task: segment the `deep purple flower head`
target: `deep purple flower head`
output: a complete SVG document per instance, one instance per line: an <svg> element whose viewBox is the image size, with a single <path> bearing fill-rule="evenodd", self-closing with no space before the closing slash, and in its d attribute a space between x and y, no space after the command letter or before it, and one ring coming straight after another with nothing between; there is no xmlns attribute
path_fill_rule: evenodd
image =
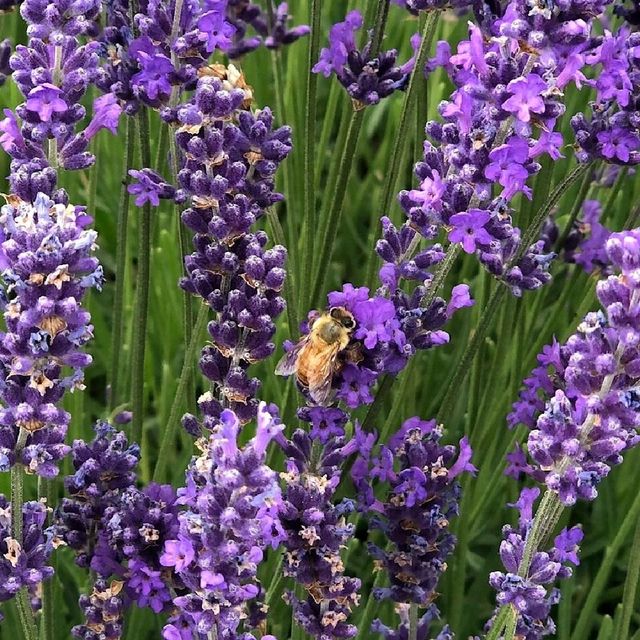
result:
<svg viewBox="0 0 640 640"><path fill-rule="evenodd" d="M80 440L75 440L72 446L72 461L75 473L65 478L65 488L70 497L63 498L55 513L54 531L56 535L75 551L77 564L85 568L90 566L103 526L103 518L108 508L118 505L122 495L135 484L136 476L135 469L141 456L138 444L129 444L125 433L116 431L109 423L99 422L95 426L96 435L90 443Z"/></svg>
<svg viewBox="0 0 640 640"><path fill-rule="evenodd" d="M82 640L120 640L124 627L124 613L125 605L124 601L123 582L114 580L109 582L103 579L97 579L90 595L81 595L79 603L85 617L85 622L72 628L71 635Z"/></svg>
<svg viewBox="0 0 640 640"><path fill-rule="evenodd" d="M4 368L0 390L4 405L0 413L0 466L6 470L18 461L32 472L49 478L58 473L56 462L69 450L63 439L70 416L58 406L66 390L83 389L83 370L92 360L82 347L93 337L89 314L80 305L87 288L100 288L103 280L102 269L94 255L96 232L87 228L91 219L81 207L55 203L42 193L32 204L12 197L0 211L2 241L0 245L0 262L8 299L4 312L6 331L0 334L0 359Z"/></svg>
<svg viewBox="0 0 640 640"><path fill-rule="evenodd" d="M251 91L236 68L216 66L215 76L205 76L199 80L193 99L174 110L165 110L164 117L177 125L176 137L183 167L179 174L179 181L189 205L182 213L182 220L193 234L194 253L185 257L187 277L180 283L184 289L202 298L216 314L216 319L208 325L212 343L201 352L200 368L214 387L199 400L206 426L216 424L223 408L232 408L244 423L255 416L258 402L256 396L260 382L246 373L250 364L268 357L275 349L272 339L275 329L274 319L283 311L285 304L280 294L284 283L286 252L282 246L267 248L268 238L265 232L251 229L268 208L283 198L275 190L275 172L291 150L290 130L286 127L274 129L272 112L267 108L254 113L249 109L252 99Z"/></svg>
<svg viewBox="0 0 640 640"><path fill-rule="evenodd" d="M280 474L284 482L281 521L285 537L284 575L292 577L305 589L305 598L300 598L289 592L287 599L293 608L295 621L312 637L333 640L353 637L357 632L356 627L348 622L348 616L359 601L360 580L346 575L340 553L353 535L354 527L346 522L346 517L353 509L353 503L347 499L336 501L335 494L341 479L341 468L350 450L342 437L315 440L303 430L297 430L290 440L278 439L288 459L286 472Z"/></svg>
<svg viewBox="0 0 640 640"><path fill-rule="evenodd" d="M356 47L355 34L363 26L363 19L360 11L354 10L347 14L344 21L333 25L329 34L329 46L322 49L319 60L313 68L313 72L322 74L327 77L334 73L353 100L356 109L375 104L396 90L405 88L415 62L415 53L420 45L420 37L417 33L411 40L414 56L404 64L399 66L396 64L397 52L393 50L382 52L373 52L371 39L361 50Z"/></svg>
<svg viewBox="0 0 640 640"><path fill-rule="evenodd" d="M40 502L26 502L23 506L23 526L22 545L15 539L11 524L11 505L4 495L0 494L0 602L4 602L14 597L22 587L33 591L45 580L50 579L53 574L53 568L46 565L53 548L44 528L47 512L45 505Z"/></svg>
<svg viewBox="0 0 640 640"><path fill-rule="evenodd" d="M381 444L376 451L369 447L365 447L351 473L359 495L359 508L366 514L372 528L379 529L385 536L387 546L370 543L369 550L377 564L388 573L390 586L374 591L375 598L388 598L397 603L413 603L426 606L433 602L437 583L446 566L446 559L455 546L455 537L447 530L450 519L457 514L460 488L457 478L462 472L474 472L475 468L471 463L471 449L466 439L461 440L459 453L454 446L440 444L442 429L433 421L425 421L415 417L406 421L387 444Z"/></svg>

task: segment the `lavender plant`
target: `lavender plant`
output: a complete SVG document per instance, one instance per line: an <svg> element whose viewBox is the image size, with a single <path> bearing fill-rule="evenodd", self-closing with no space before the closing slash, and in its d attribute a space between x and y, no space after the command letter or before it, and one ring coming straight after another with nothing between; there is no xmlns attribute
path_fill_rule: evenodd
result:
<svg viewBox="0 0 640 640"><path fill-rule="evenodd" d="M640 566L640 501L635 488L638 433L638 276L640 272L637 5L606 0L478 2L357 0L348 7L324 2L278 4L271 0L71 1L0 2L0 173L6 181L0 215L0 370L0 631L31 640L163 638L167 640L430 640L634 639L639 631L634 610Z"/></svg>

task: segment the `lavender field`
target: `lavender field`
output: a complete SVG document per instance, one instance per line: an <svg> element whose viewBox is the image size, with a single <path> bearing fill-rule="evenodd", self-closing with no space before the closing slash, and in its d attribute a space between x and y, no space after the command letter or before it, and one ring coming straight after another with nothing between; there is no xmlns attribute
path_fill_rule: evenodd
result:
<svg viewBox="0 0 640 640"><path fill-rule="evenodd" d="M209 0L0 0L0 588L0 640L439 640L640 640L640 177L640 4L633 0Z"/></svg>

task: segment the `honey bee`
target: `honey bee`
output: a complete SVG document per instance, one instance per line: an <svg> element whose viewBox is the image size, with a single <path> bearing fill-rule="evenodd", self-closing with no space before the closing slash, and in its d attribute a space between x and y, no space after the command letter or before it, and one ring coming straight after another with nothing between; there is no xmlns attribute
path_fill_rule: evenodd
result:
<svg viewBox="0 0 640 640"><path fill-rule="evenodd" d="M356 324L352 313L343 307L332 307L312 322L309 333L305 336L281 359L276 368L276 375L288 376L295 373L298 383L304 388L308 389L311 399L319 405L325 406L329 399L334 375L339 371L342 365L338 357L347 347Z"/></svg>

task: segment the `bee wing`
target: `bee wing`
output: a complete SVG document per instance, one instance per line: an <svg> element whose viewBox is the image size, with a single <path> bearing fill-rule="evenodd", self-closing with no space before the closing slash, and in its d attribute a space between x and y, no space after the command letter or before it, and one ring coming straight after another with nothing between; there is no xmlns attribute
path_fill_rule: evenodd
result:
<svg viewBox="0 0 640 640"><path fill-rule="evenodd" d="M339 350L339 345L337 344L333 348L316 351L312 356L312 360L309 364L308 387L311 398L319 405L325 406L330 396L333 378L335 372L337 368L337 358Z"/></svg>
<svg viewBox="0 0 640 640"><path fill-rule="evenodd" d="M276 375L285 376L290 376L296 372L296 364L301 351L309 341L309 334L303 338L291 349L286 353L283 356L277 365L275 371Z"/></svg>

